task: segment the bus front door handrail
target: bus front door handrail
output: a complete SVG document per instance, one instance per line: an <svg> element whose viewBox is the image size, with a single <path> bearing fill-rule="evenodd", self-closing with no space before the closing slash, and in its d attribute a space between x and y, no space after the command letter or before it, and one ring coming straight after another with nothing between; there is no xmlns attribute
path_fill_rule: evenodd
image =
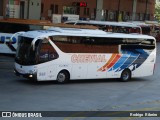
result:
<svg viewBox="0 0 160 120"><path fill-rule="evenodd" d="M46 39L44 38L48 39L48 36L46 36L42 35L44 36L39 36L33 39L33 40L31 44L33 46L33 50L35 50L35 44L38 39Z"/></svg>
<svg viewBox="0 0 160 120"><path fill-rule="evenodd" d="M26 32L21 31L23 32L17 32L13 34L10 38L10 41L12 41L13 37L15 37L17 34L18 36L24 34Z"/></svg>

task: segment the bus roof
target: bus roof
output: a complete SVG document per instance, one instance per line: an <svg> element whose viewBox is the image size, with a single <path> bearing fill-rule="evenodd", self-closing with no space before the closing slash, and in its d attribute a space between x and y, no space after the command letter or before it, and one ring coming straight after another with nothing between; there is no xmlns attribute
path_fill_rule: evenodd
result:
<svg viewBox="0 0 160 120"><path fill-rule="evenodd" d="M49 36L60 35L64 36L62 35L71 36L75 36L92 37L100 37L117 38L129 38L146 39L155 39L154 37L146 35L136 34L131 34L117 33L105 32L101 30L96 30L86 29L70 28L63 28L55 27L55 28L53 27L48 30L44 30L30 31L27 32L20 36L28 37L33 38L34 38L42 36Z"/></svg>
<svg viewBox="0 0 160 120"><path fill-rule="evenodd" d="M103 21L97 21L93 20L87 21L79 20L77 21L67 21L64 23L74 23L72 24L83 23L81 24L85 23L83 24L89 24L102 25L106 25L115 26L128 27L140 27L135 24L128 22L117 22Z"/></svg>

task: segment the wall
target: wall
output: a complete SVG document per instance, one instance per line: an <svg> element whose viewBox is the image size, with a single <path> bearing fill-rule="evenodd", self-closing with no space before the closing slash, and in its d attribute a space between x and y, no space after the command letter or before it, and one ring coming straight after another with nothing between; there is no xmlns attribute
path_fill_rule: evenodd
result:
<svg viewBox="0 0 160 120"><path fill-rule="evenodd" d="M51 4L58 5L58 14L63 14L63 7L65 6L69 7L73 7L73 2L87 2L87 8L91 9L90 10L89 13L90 11L89 15L84 15L84 8L86 7L80 7L80 16L86 18L90 18L92 14L93 15L94 14L94 10L96 7L96 0L64 0L66 1L62 0L42 0L42 2L44 5L43 9L44 7L42 14L41 12L41 17L45 18L46 19L51 19L51 17L52 16L48 15L48 11L50 10L51 6Z"/></svg>
<svg viewBox="0 0 160 120"><path fill-rule="evenodd" d="M41 0L30 0L29 5L29 17L28 15L29 19L40 19L40 18L41 14L40 16L41 12L40 14L41 10Z"/></svg>
<svg viewBox="0 0 160 120"><path fill-rule="evenodd" d="M149 16L152 21L154 18L155 5L155 1L154 0L137 0L137 13L141 13L145 15L148 14L150 14L150 16ZM145 17L144 20L146 19ZM147 3L145 2L147 1Z"/></svg>

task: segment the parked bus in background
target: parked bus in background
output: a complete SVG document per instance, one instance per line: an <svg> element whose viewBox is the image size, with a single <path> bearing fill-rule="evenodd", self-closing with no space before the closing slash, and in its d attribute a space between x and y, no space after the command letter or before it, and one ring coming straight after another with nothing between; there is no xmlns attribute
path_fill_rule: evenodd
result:
<svg viewBox="0 0 160 120"><path fill-rule="evenodd" d="M0 19L0 53L13 54L15 54L17 45L17 37L18 33L16 36L16 34L12 37L13 34L21 31L29 31L34 30L43 29L43 27L47 24L52 24L48 21L44 20L27 20L21 19L9 18L7 19Z"/></svg>
<svg viewBox="0 0 160 120"><path fill-rule="evenodd" d="M88 21L84 21L81 20L77 21L68 21L64 23L66 24L81 25L92 25L96 26L101 30L108 32L121 33L137 33L141 34L142 32L141 27L131 23L127 22L117 22L101 21L94 21L92 20Z"/></svg>
<svg viewBox="0 0 160 120"><path fill-rule="evenodd" d="M138 21L132 21L130 22L136 25L141 27L142 29L142 34L149 35L150 35L156 38L156 41L160 41L160 31L159 33L160 29L160 26L157 22L153 21L144 21L146 22Z"/></svg>
<svg viewBox="0 0 160 120"><path fill-rule="evenodd" d="M149 25L151 30L150 35L156 38L156 41L159 42L160 40L160 24L158 22L154 21L145 21L146 24Z"/></svg>
<svg viewBox="0 0 160 120"><path fill-rule="evenodd" d="M70 28L60 28L50 28L49 30L35 31L30 31L23 34L19 35L19 41L15 59L15 71L16 75L21 76L39 81L56 80L60 83L64 83L70 80L85 79L93 79L116 78L121 78L122 81L127 81L134 77L140 77L153 75L156 58L156 45L155 38L151 36L136 34L109 33L101 30L84 29Z"/></svg>

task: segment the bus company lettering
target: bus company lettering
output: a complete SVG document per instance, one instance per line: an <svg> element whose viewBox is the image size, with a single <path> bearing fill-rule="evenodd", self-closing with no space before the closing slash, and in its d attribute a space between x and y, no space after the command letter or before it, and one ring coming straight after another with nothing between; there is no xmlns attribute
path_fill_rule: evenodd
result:
<svg viewBox="0 0 160 120"><path fill-rule="evenodd" d="M17 42L17 38L15 37L12 38L12 40L10 40L11 36L0 36L0 44L8 43L15 44Z"/></svg>
<svg viewBox="0 0 160 120"><path fill-rule="evenodd" d="M105 57L105 55L95 55L97 54L89 55L85 55L75 54L71 56L71 61L74 63L87 63L100 62L106 62L107 61Z"/></svg>

